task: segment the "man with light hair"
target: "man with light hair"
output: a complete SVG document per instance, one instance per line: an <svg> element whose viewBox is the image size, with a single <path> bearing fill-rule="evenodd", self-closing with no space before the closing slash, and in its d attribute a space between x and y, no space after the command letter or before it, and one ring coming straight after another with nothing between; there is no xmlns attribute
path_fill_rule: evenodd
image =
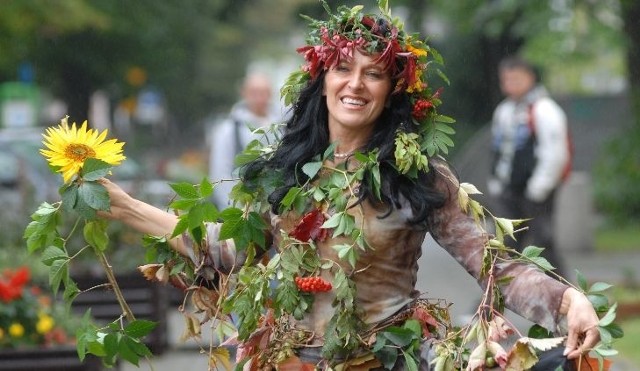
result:
<svg viewBox="0 0 640 371"><path fill-rule="evenodd" d="M229 206L228 195L236 182L230 180L236 177L234 173L234 157L243 150L250 141L261 137L253 133L253 129L269 125L282 118L272 104L272 82L269 76L261 72L250 72L244 79L240 91L241 100L233 105L227 118L214 126L211 133L211 147L209 163L209 176L212 181L221 181L215 188L213 199L217 207L222 208Z"/></svg>

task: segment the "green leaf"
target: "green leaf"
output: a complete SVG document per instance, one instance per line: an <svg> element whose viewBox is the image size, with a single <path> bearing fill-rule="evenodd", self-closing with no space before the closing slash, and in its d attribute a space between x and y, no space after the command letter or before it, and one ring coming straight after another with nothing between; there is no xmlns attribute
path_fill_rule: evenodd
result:
<svg viewBox="0 0 640 371"><path fill-rule="evenodd" d="M65 259L69 258L67 253L63 250L56 246L49 246L43 251L41 260L46 266L51 266L55 260Z"/></svg>
<svg viewBox="0 0 640 371"><path fill-rule="evenodd" d="M239 209L235 208L227 208L220 213L220 216L223 220L223 224L220 229L219 240L223 240L233 238L238 236L238 232L242 230L242 224L244 220L242 217L243 212Z"/></svg>
<svg viewBox="0 0 640 371"><path fill-rule="evenodd" d="M198 199L180 199L172 201L169 205L169 207L178 210L187 210L193 207L198 203Z"/></svg>
<svg viewBox="0 0 640 371"><path fill-rule="evenodd" d="M124 329L125 334L135 338L139 338L148 335L157 325L157 323L152 321L146 320L135 320L128 324Z"/></svg>
<svg viewBox="0 0 640 371"><path fill-rule="evenodd" d="M417 337L412 330L395 326L390 326L382 332L378 334L378 336L383 335L391 342L396 346L402 348L410 344Z"/></svg>
<svg viewBox="0 0 640 371"><path fill-rule="evenodd" d="M588 291L589 293L593 293L605 291L614 286L612 285L607 283L601 282L596 282L590 287Z"/></svg>
<svg viewBox="0 0 640 371"><path fill-rule="evenodd" d="M605 315L600 319L598 325L602 327L604 327L610 325L615 320L617 307L617 303L614 303L609 309Z"/></svg>
<svg viewBox="0 0 640 371"><path fill-rule="evenodd" d="M212 184L205 176L200 183L200 196L203 198L207 198L212 195L214 189Z"/></svg>
<svg viewBox="0 0 640 371"><path fill-rule="evenodd" d="M522 254L524 257L531 258L539 257L542 252L545 249L540 247L532 246L528 246L523 249Z"/></svg>
<svg viewBox="0 0 640 371"><path fill-rule="evenodd" d="M105 187L101 184L97 182L93 182L85 181L78 188L78 201L83 201L90 207L95 210L105 210L105 211L110 209L110 201L108 192Z"/></svg>
<svg viewBox="0 0 640 371"><path fill-rule="evenodd" d="M113 166L101 160L93 158L87 158L84 162L81 172L84 181L95 181L99 179L103 178L108 175L110 170L111 170Z"/></svg>
<svg viewBox="0 0 640 371"><path fill-rule="evenodd" d="M320 161L316 162L310 162L303 165L302 170L309 178L309 179L313 179L317 174L322 167L322 163L323 162Z"/></svg>
<svg viewBox="0 0 640 371"><path fill-rule="evenodd" d="M60 192L63 206L65 210L69 210L69 211L74 209L76 205L78 196L78 187L77 183L73 183L66 187L61 188Z"/></svg>
<svg viewBox="0 0 640 371"><path fill-rule="evenodd" d="M179 196L186 199L196 199L200 198L200 194L194 185L190 183L184 182L177 183L173 183L169 185L176 193Z"/></svg>
<svg viewBox="0 0 640 371"><path fill-rule="evenodd" d="M322 228L328 229L337 227L341 222L344 213L342 212L338 212L330 217L329 219L325 221L321 227Z"/></svg>
<svg viewBox="0 0 640 371"><path fill-rule="evenodd" d="M580 271L576 270L576 277L579 288L584 291L587 292L588 289L588 285L587 281L585 277Z"/></svg>
<svg viewBox="0 0 640 371"><path fill-rule="evenodd" d="M171 236L172 238L182 234L183 233L188 229L189 222L187 218L180 218L174 229Z"/></svg>
<svg viewBox="0 0 640 371"><path fill-rule="evenodd" d="M608 309L609 304L609 300L608 299L605 295L599 294L587 294L587 297L590 301L592 305L596 310L597 311L602 311Z"/></svg>
<svg viewBox="0 0 640 371"><path fill-rule="evenodd" d="M109 241L109 236L107 232L107 220L94 220L86 223L83 229L83 235L87 243L91 246L101 251L105 251L108 245Z"/></svg>
<svg viewBox="0 0 640 371"><path fill-rule="evenodd" d="M410 353L403 350L402 352L404 357L407 368L407 370L412 371L418 371L418 364L417 364L415 359L412 357Z"/></svg>
<svg viewBox="0 0 640 371"><path fill-rule="evenodd" d="M302 189L298 187L291 187L288 191L284 198L282 199L281 204L287 209L291 207L291 206L295 201L297 197L302 191Z"/></svg>
<svg viewBox="0 0 640 371"><path fill-rule="evenodd" d="M53 292L56 293L58 292L60 284L67 275L68 273L67 267L68 260L54 260L49 270L49 284L51 287Z"/></svg>

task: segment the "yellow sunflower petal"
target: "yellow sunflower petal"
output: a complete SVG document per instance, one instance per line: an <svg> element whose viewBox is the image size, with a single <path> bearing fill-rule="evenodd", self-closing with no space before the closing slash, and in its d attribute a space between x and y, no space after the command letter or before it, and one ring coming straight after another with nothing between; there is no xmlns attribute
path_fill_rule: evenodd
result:
<svg viewBox="0 0 640 371"><path fill-rule="evenodd" d="M105 140L109 130L105 130L101 133L96 130L88 128L88 123L86 119L78 129L76 123L72 123L70 128L68 122L68 117L61 119L60 126L47 128L43 136L43 144L45 148L40 149L40 152L52 166L59 167L58 172L62 173L63 179L65 183L78 174L87 158L95 158L113 165L118 165L126 158L122 153L124 142L119 142L115 139Z"/></svg>

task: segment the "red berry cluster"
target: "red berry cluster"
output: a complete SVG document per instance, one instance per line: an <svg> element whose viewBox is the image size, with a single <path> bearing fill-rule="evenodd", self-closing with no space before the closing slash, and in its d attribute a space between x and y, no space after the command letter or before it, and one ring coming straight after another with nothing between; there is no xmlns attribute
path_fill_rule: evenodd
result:
<svg viewBox="0 0 640 371"><path fill-rule="evenodd" d="M413 117L419 120L425 117L426 117L428 111L433 107L433 103L427 100L421 99L419 99L419 100L415 102L412 113Z"/></svg>
<svg viewBox="0 0 640 371"><path fill-rule="evenodd" d="M295 278L295 282L297 286L301 291L306 292L326 292L332 290L332 284L322 278L317 276L309 277L299 277L299 276Z"/></svg>

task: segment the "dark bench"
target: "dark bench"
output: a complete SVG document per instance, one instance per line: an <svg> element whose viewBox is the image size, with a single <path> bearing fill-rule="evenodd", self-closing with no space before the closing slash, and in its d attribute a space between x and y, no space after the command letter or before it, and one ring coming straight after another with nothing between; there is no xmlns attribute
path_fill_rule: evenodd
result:
<svg viewBox="0 0 640 371"><path fill-rule="evenodd" d="M148 281L138 272L125 275L118 275L116 279L126 301L129 305L136 319L150 320L157 323L156 327L145 339L145 343L155 356L161 354L168 348L167 331L167 314L169 303L169 292L166 286ZM107 285L82 293L75 298L72 304L72 310L82 316L90 307L92 316L98 323L108 323L118 319L123 312L119 305L113 292ZM74 278L81 291L107 283L107 277L79 276Z"/></svg>
<svg viewBox="0 0 640 371"><path fill-rule="evenodd" d="M99 358L89 355L81 362L78 357L75 347L57 347L53 348L23 349L5 349L0 352L0 371L31 371L35 370L42 371L99 371L103 370L102 362Z"/></svg>

